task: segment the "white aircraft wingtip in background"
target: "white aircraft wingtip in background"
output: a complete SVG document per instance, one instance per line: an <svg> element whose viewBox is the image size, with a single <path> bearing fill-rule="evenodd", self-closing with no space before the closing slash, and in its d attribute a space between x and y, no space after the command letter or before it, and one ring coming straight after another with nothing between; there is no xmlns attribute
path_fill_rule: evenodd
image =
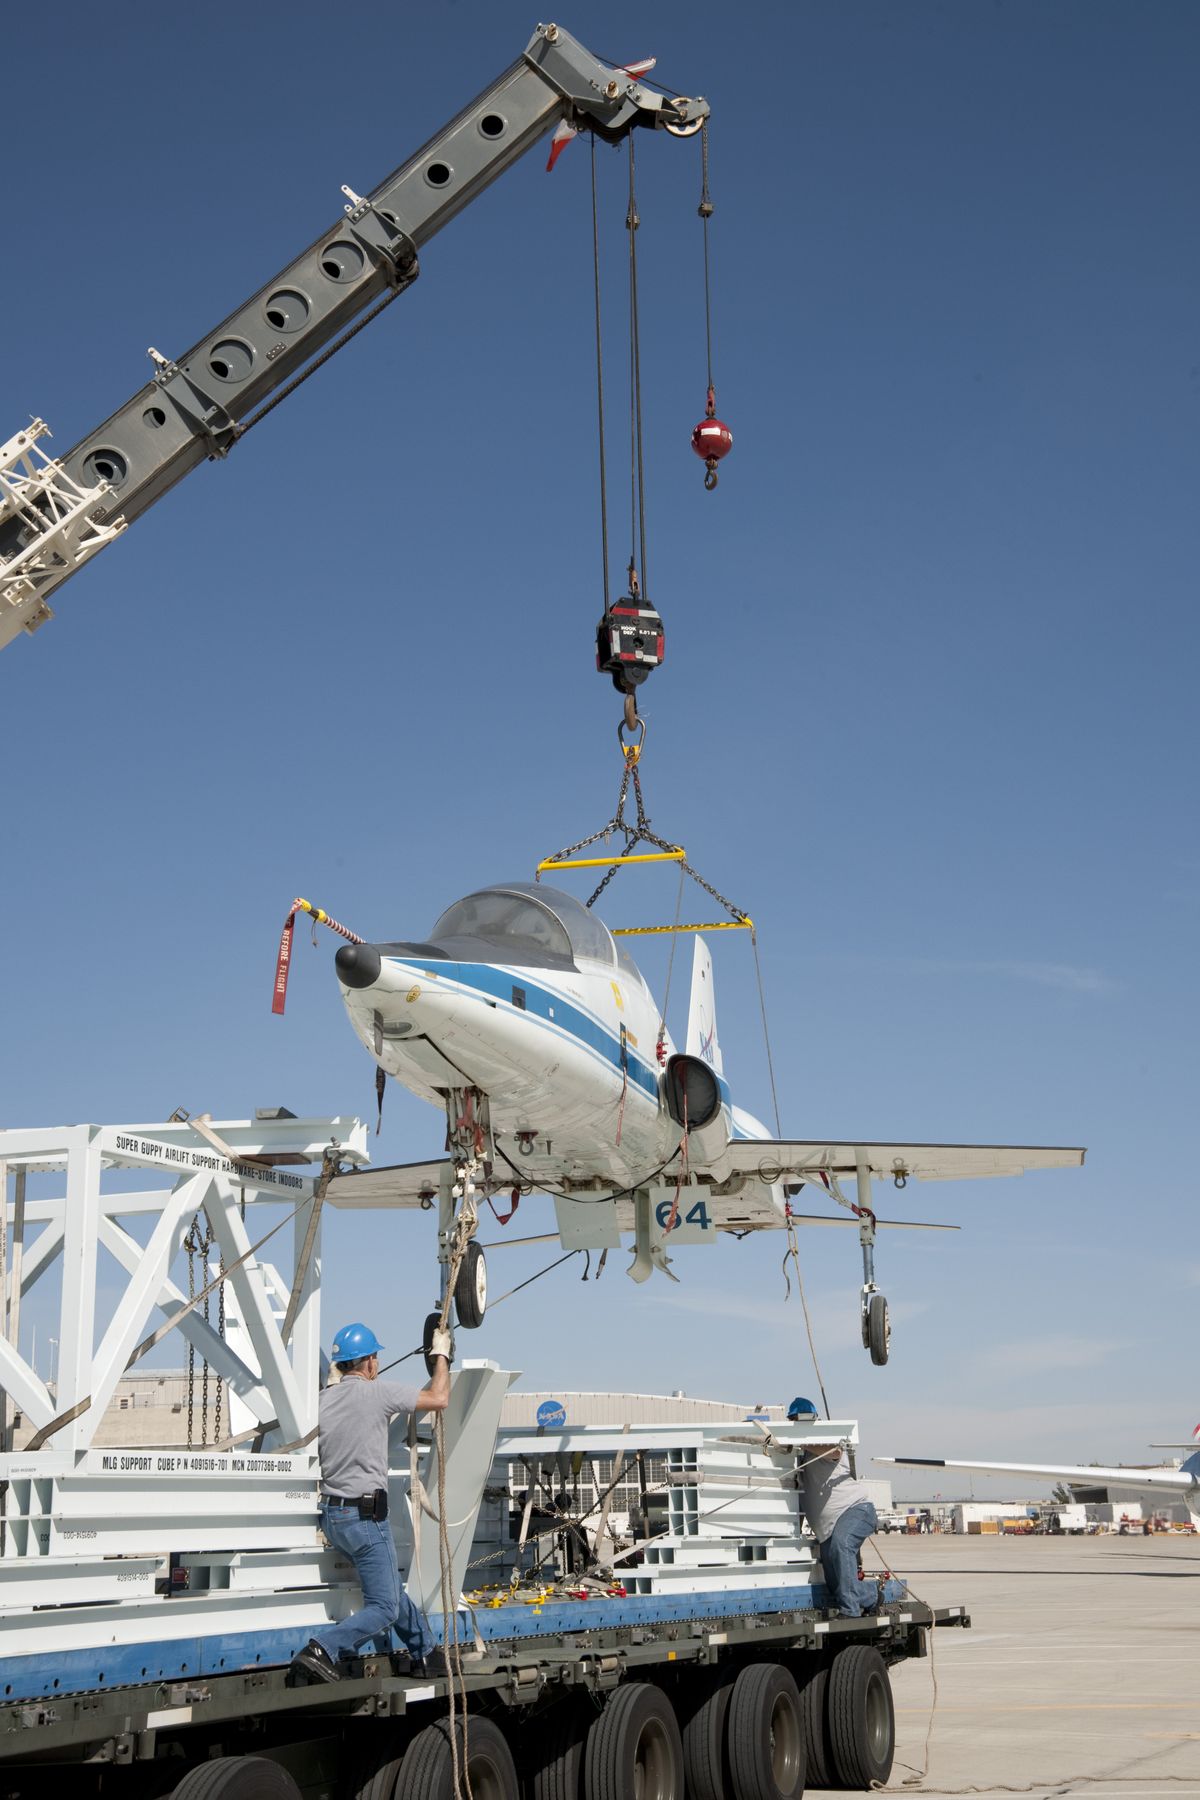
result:
<svg viewBox="0 0 1200 1800"><path fill-rule="evenodd" d="M1110 1486L1181 1498L1189 1508L1193 1521L1200 1525L1200 1451L1189 1445L1193 1452L1177 1470L1145 1469L1080 1465L998 1462L904 1456L876 1456L872 1460L878 1463L912 1468L953 1469L991 1475L1023 1475L1090 1487Z"/></svg>

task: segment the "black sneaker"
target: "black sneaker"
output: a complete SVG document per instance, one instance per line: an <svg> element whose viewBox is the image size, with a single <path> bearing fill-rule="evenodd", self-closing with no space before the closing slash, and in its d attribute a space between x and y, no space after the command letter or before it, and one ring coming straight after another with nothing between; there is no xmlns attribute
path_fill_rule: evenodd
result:
<svg viewBox="0 0 1200 1800"><path fill-rule="evenodd" d="M340 1679L340 1673L337 1665L322 1645L315 1640L311 1641L293 1658L288 1671L287 1684L293 1686L306 1682L334 1682Z"/></svg>
<svg viewBox="0 0 1200 1800"><path fill-rule="evenodd" d="M443 1679L450 1675L450 1666L444 1649L437 1645L422 1659L412 1662L411 1673L415 1676L424 1678Z"/></svg>

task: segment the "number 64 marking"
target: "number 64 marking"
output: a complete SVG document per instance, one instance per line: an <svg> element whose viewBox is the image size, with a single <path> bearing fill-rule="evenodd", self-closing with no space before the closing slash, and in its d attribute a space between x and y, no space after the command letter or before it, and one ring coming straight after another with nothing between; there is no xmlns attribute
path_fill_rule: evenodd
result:
<svg viewBox="0 0 1200 1800"><path fill-rule="evenodd" d="M711 1222L705 1201L701 1199L696 1201L687 1213L677 1215L675 1222L671 1229L677 1229L681 1223L697 1225L702 1231L710 1228ZM667 1230L672 1208L673 1201L663 1200L657 1206L655 1216L660 1229Z"/></svg>

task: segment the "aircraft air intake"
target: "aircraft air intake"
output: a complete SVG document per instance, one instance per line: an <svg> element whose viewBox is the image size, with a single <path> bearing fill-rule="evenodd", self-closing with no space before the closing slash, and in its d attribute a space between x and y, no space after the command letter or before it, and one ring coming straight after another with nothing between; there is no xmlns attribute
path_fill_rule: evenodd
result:
<svg viewBox="0 0 1200 1800"><path fill-rule="evenodd" d="M722 1104L719 1083L712 1069L697 1057L685 1054L675 1054L668 1060L664 1079L666 1104L671 1118L681 1126L686 1126L689 1132L704 1129L720 1115Z"/></svg>

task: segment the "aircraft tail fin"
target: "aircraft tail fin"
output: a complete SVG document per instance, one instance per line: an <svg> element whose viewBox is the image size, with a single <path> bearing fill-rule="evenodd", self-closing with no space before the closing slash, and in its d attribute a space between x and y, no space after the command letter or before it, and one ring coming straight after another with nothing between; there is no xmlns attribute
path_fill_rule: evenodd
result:
<svg viewBox="0 0 1200 1800"><path fill-rule="evenodd" d="M717 1036L711 953L702 936L698 934L695 939L686 1046L687 1054L699 1058L708 1064L718 1076L723 1075L723 1063Z"/></svg>

